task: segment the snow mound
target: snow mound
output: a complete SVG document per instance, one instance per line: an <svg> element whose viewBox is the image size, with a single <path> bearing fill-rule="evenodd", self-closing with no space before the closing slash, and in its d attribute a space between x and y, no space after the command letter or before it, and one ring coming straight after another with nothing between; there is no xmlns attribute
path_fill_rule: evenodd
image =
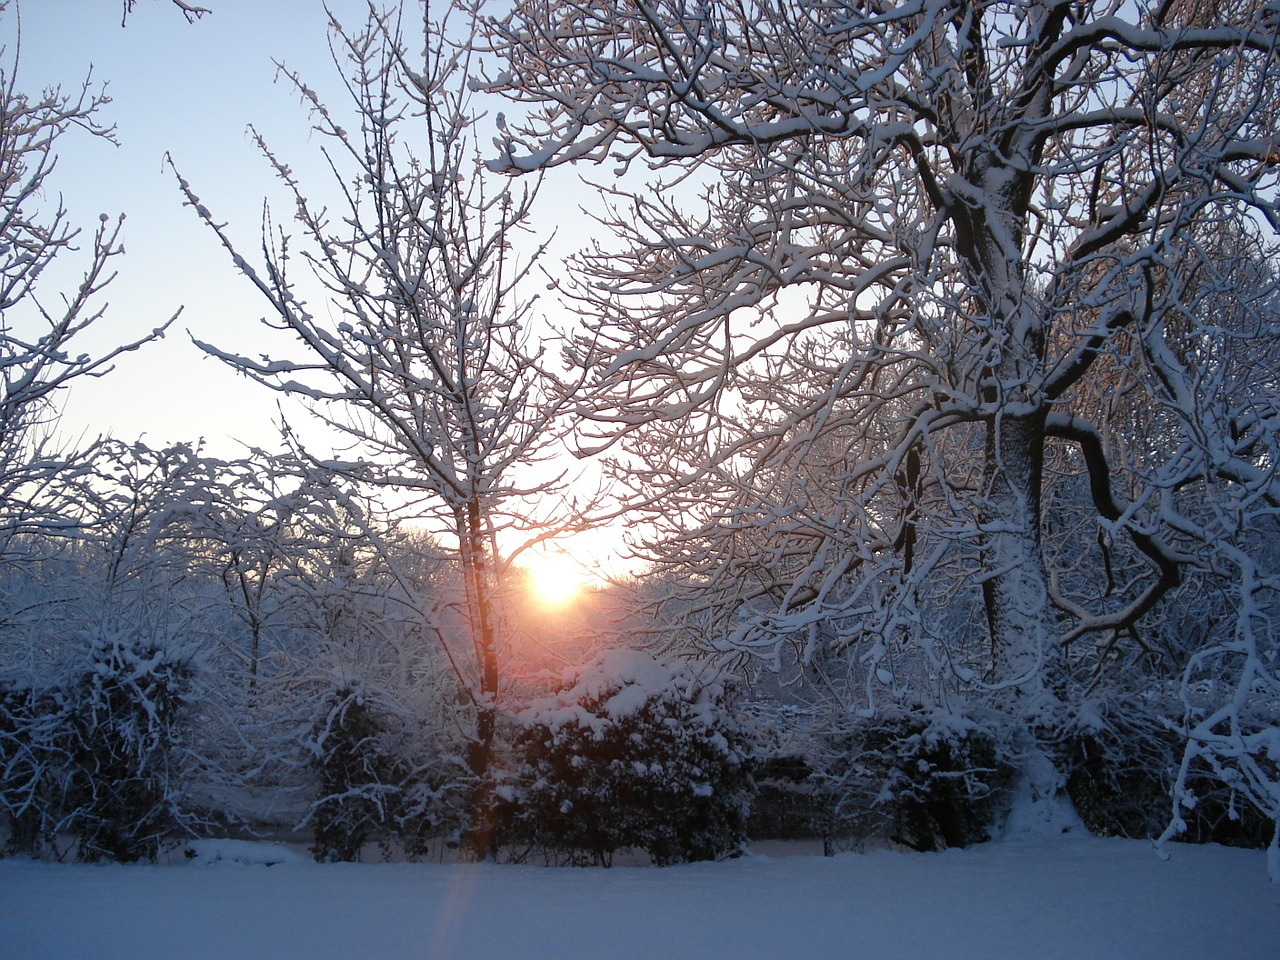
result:
<svg viewBox="0 0 1280 960"><path fill-rule="evenodd" d="M1088 836L1088 831L1076 810L1061 788L1060 778L1050 762L1042 756L1028 758L1026 767L1014 787L1012 804L998 839L1005 841L1043 840L1063 835Z"/></svg>
<svg viewBox="0 0 1280 960"><path fill-rule="evenodd" d="M1012 806L999 836L999 840L1010 841L1043 840L1062 835L1085 837L1089 836L1087 829L1069 800L1064 795L1032 796L1022 794Z"/></svg>
<svg viewBox="0 0 1280 960"><path fill-rule="evenodd" d="M190 863L205 865L220 863L231 863L253 866L271 866L284 863L312 863L310 858L276 843L228 839L205 839L192 841L183 848L183 853Z"/></svg>

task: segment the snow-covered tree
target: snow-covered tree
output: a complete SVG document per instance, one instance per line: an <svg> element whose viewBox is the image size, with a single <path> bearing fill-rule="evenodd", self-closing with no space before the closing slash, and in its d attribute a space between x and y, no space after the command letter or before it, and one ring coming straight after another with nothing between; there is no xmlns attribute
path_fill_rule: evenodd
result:
<svg viewBox="0 0 1280 960"><path fill-rule="evenodd" d="M325 461L337 473L408 500L400 517L420 521L439 542L451 543L465 594L463 630L456 636L437 622L429 624L470 699L475 715L469 766L478 777L487 770L494 733L504 628L499 598L513 553L577 520L568 513L558 473L530 470L552 450L563 408L554 378L541 367L542 342L534 333L534 302L523 291L538 250L522 258L513 247L525 228L535 192L484 172L473 137L478 116L467 85L471 54L454 42L469 37L471 20L413 6L411 29L396 16L372 12L366 25L352 32L331 18L334 59L350 97L350 118L329 107L297 74L281 69L312 113L324 160L333 169L339 211L320 202L260 135L257 142L291 197L298 238L267 217L263 236L264 264L254 268L184 180L181 189L272 308L271 324L295 336L300 352L285 358L249 355L203 342L201 347L257 381L308 402L312 413L350 445L343 462ZM292 269L299 261L308 268L303 279Z"/></svg>
<svg viewBox="0 0 1280 960"><path fill-rule="evenodd" d="M57 192L56 162L65 136L78 130L87 136L113 142L113 128L100 117L109 98L88 79L68 92L54 86L34 95L20 89L18 75L19 52L15 41L12 47L0 46L0 556L9 537L34 527L66 524L58 509L59 481L86 468L85 457L53 438L60 394L79 378L103 376L117 357L162 334L163 327L124 345L96 349L88 342L101 326L107 305L102 293L114 275L115 260L124 252L121 237L123 219L101 214L91 230L76 225ZM0 24L7 37L16 18L6 2L0 4ZM65 289L66 278L76 276L75 260L80 260L79 276Z"/></svg>
<svg viewBox="0 0 1280 960"><path fill-rule="evenodd" d="M1243 281L1241 261L1265 265L1275 256L1280 176L1280 8L1266 0L1085 0L913 0L899 4L692 0L551 4L528 0L489 24L489 41L504 60L488 85L521 105L499 128L494 169L517 173L568 162L608 164L611 242L582 254L583 283L566 284L588 326L570 354L593 378L597 449L612 445L654 509L659 558L678 565L716 616L706 641L719 649L769 651L796 636L857 650L866 710L913 674L981 687L1032 730L1067 696L1074 657L1142 643L1151 613L1195 568L1227 584L1229 621L1194 659L1233 691L1212 704L1192 703L1194 752L1230 769L1268 816L1280 818L1280 789L1268 751L1275 727L1248 706L1280 690L1274 641L1264 626L1274 607L1274 575L1249 535L1274 529L1277 377L1275 271L1265 266ZM1044 763L1026 764L1045 771L1028 785L1045 795L1061 784ZM1090 550L1104 574L1080 572ZM1071 501L1070 523L1048 507Z"/></svg>
<svg viewBox="0 0 1280 960"><path fill-rule="evenodd" d="M23 560L0 567L0 687L5 690L0 751L0 810L8 817L8 846L36 855L74 855L87 860L154 858L163 839L203 821L215 808L222 817L227 785L218 743L227 741L223 694L239 689L239 677L214 672L234 618L224 613L218 581L208 564L195 517L204 498L201 461L186 444L164 450L107 441L98 444L85 477L64 478L76 504L74 528L30 531L10 541L11 555Z"/></svg>
<svg viewBox="0 0 1280 960"><path fill-rule="evenodd" d="M179 10L189 23L193 23L206 14L211 13L210 9L196 5L185 0L169 0ZM128 17L134 10L137 4L137 0L123 0L122 17L122 25L126 24Z"/></svg>

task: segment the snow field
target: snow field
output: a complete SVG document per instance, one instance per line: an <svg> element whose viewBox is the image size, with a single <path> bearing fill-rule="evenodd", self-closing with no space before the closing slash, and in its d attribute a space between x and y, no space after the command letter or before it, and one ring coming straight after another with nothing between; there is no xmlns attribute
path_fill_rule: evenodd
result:
<svg viewBox="0 0 1280 960"><path fill-rule="evenodd" d="M666 868L563 869L485 864L315 864L293 860L264 867L244 846L218 858L206 847L200 858L180 866L63 865L0 860L0 956L7 960L292 960L402 960L542 960L826 958L854 960L1268 960L1280 954L1280 888L1267 881L1263 852L1177 845L1164 861L1144 842L1075 837L1049 841L1007 842L938 854L868 853L835 857L763 856Z"/></svg>

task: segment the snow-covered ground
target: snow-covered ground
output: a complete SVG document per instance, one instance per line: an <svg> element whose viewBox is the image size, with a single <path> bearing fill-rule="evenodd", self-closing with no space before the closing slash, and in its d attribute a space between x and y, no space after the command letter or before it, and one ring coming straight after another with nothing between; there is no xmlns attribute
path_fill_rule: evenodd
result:
<svg viewBox="0 0 1280 960"><path fill-rule="evenodd" d="M465 958L469 960L675 958L810 958L934 960L1119 960L1272 960L1280 955L1280 887L1268 882L1263 853L1213 847L1174 846L1170 860L1160 860L1148 843L1073 837L1059 840L995 844L938 854L879 852L835 857L756 855L722 863L667 868L555 869L529 866L410 864L315 865L296 857L268 866L254 846L206 844L196 859L179 866L62 865L0 860L0 956L7 960L188 960Z"/></svg>

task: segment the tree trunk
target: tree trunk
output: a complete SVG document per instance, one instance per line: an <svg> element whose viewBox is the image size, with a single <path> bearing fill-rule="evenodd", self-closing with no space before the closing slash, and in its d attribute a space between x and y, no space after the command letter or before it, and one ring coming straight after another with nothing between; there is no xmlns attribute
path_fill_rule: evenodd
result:
<svg viewBox="0 0 1280 960"><path fill-rule="evenodd" d="M493 858L497 853L493 825L493 807L489 775L497 724L498 664L492 593L486 556L484 515L478 500L472 499L466 505L460 528L471 623L480 682L476 701L477 713L475 737L468 749L468 766L476 781L472 804L470 848L476 859Z"/></svg>
<svg viewBox="0 0 1280 960"><path fill-rule="evenodd" d="M984 470L985 488L986 576L983 587L991 650L990 682L997 687L994 703L1006 711L1013 724L1014 748L1020 756L1008 817L1000 829L1016 833L1067 829L1078 820L1061 792L1066 777L1041 737L1041 724L1054 722L1053 706L1063 700L1066 669L1048 598L1047 577L1040 537L1042 476L1046 415L1041 412L1023 416L1004 414L988 423Z"/></svg>
<svg viewBox="0 0 1280 960"><path fill-rule="evenodd" d="M1048 600L1047 579L1040 539L1042 477L1046 414L1038 412L1028 415L1001 414L988 423L984 468L985 492L983 526L986 537L986 577L983 588L991 651L990 681L1017 691L1015 698L1033 697L1047 686L1055 686L1059 678L1058 655Z"/></svg>

